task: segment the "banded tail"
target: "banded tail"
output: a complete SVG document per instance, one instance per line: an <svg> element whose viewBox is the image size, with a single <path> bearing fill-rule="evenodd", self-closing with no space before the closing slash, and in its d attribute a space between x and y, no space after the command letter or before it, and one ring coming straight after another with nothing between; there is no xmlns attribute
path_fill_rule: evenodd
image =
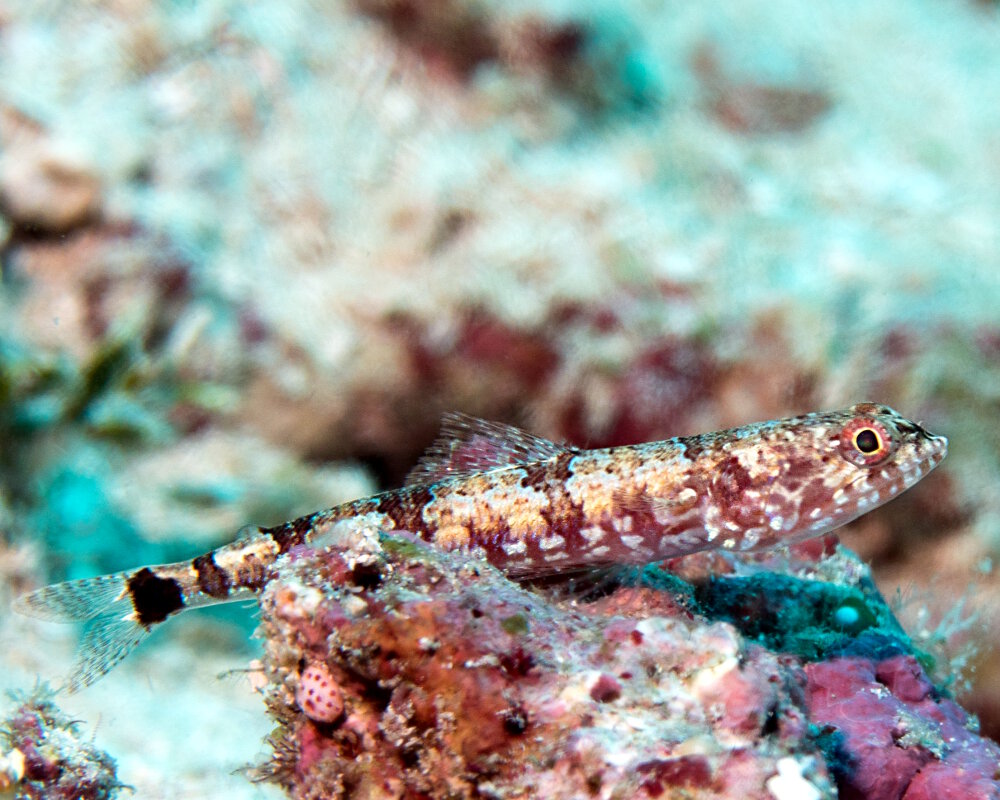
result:
<svg viewBox="0 0 1000 800"><path fill-rule="evenodd" d="M270 565L281 552L272 538L260 534L243 539L190 561L142 568L137 570L63 582L36 590L15 600L14 609L27 615L52 621L86 623L73 671L62 689L73 693L93 683L120 662L160 624L172 615L189 608L239 600L253 596L267 580Z"/></svg>
<svg viewBox="0 0 1000 800"><path fill-rule="evenodd" d="M384 530L402 529L411 531L438 545L448 547L448 542L435 541L436 526L428 527L421 522L423 508L433 497L430 486L462 481L470 476L522 462L543 460L572 450L511 427L454 413L444 416L441 433L401 489L339 505L271 528L248 527L236 541L191 560L50 585L17 598L12 606L20 613L52 621L86 623L73 670L62 689L72 693L90 685L116 666L160 624L173 615L191 608L251 598L260 592L271 577L274 561L289 549L330 533L330 526L346 520ZM348 524L347 537L353 535Z"/></svg>

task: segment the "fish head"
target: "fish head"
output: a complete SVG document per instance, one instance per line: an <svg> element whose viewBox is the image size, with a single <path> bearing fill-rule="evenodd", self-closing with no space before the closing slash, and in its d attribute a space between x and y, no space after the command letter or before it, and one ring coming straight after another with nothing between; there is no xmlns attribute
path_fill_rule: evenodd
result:
<svg viewBox="0 0 1000 800"><path fill-rule="evenodd" d="M826 534L896 497L935 468L947 454L947 438L932 433L887 406L866 401L836 412L820 412L734 430L722 457L716 460L710 486L717 518L710 524L735 549L760 549Z"/></svg>

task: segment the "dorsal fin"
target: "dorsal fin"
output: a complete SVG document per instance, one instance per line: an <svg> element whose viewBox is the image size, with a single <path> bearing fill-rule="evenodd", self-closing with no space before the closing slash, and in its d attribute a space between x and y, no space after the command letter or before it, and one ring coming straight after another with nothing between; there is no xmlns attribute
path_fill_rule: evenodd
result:
<svg viewBox="0 0 1000 800"><path fill-rule="evenodd" d="M545 460L566 452L578 452L574 449L531 434L513 426L484 420L456 412L449 412L443 416L439 435L407 477L407 486L431 483L447 478L463 477L482 471L525 463Z"/></svg>

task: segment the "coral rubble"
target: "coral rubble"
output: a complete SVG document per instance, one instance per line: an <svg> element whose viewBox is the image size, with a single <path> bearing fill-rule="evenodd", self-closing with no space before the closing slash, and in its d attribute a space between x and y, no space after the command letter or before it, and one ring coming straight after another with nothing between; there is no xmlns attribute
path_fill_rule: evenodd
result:
<svg viewBox="0 0 1000 800"><path fill-rule="evenodd" d="M11 796L21 800L110 800L121 786L117 781L114 760L82 737L77 724L65 717L43 690L21 700L17 708L0 723L0 796Z"/></svg>
<svg viewBox="0 0 1000 800"><path fill-rule="evenodd" d="M396 540L386 540L383 548L372 535L367 551L333 549L296 555L263 600L269 706L283 725L276 737L272 775L296 797L344 796L523 797L619 796L626 789L657 798L683 786L694 796L767 796L766 782L778 773L778 760L792 757L820 796L829 796L829 784L809 738L796 676L762 648L743 649L734 630L724 623L706 624L684 616L624 617L560 605L508 581L488 565ZM342 697L343 715L318 717L303 700L302 683L314 681L315 664L321 664ZM656 590L634 589L650 596L655 603Z"/></svg>
<svg viewBox="0 0 1000 800"><path fill-rule="evenodd" d="M786 625L803 627L798 640L788 631L768 637L753 629L754 614L785 613L789 578L762 571L748 578L758 597L751 611L735 577L697 588L647 569L594 602L520 587L481 562L376 532L354 521L336 526L330 548L294 552L263 597L266 697L279 726L273 738L274 759L263 772L296 797L575 797L806 798L843 797L920 800L944 782L957 781L974 797L1000 797L1000 783L992 776L1000 748L977 735L966 713L934 687L858 562L844 552L831 559L851 586L833 586L811 578L814 596L829 618L827 629L792 616ZM799 645L800 656L770 648L778 640ZM742 611L746 625L719 620Z"/></svg>

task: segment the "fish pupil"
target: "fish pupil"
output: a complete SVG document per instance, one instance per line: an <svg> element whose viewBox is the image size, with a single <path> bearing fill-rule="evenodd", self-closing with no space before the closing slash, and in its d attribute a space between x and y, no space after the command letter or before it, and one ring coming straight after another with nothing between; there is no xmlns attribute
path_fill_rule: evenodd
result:
<svg viewBox="0 0 1000 800"><path fill-rule="evenodd" d="M880 446L878 435L871 429L863 429L856 434L855 440L855 444L858 450L865 454L869 454L878 450Z"/></svg>

